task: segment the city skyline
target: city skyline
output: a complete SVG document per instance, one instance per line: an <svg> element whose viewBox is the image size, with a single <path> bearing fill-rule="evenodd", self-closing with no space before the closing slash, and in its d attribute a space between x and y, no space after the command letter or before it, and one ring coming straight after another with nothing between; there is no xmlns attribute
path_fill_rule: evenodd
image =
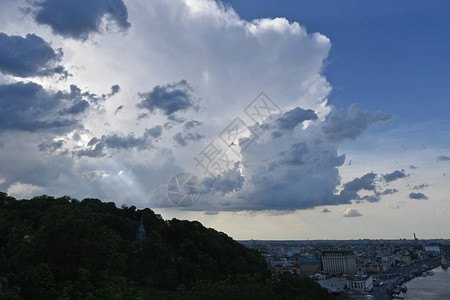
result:
<svg viewBox="0 0 450 300"><path fill-rule="evenodd" d="M35 3L7 0L0 5L0 190L18 198L28 198L44 194L82 199L90 197L122 205L150 208L164 217L197 220L238 240L375 239L411 238L414 231L420 239L450 238L446 229L450 226L448 188L450 165L449 73L448 69L450 44L445 27L450 6L442 0L427 4L412 0L408 5L346 1L340 6L325 0L312 4L305 1L284 1L276 6L270 1L155 0L149 1L100 0L68 6L52 0ZM186 181L187 190L180 190L181 181Z"/></svg>

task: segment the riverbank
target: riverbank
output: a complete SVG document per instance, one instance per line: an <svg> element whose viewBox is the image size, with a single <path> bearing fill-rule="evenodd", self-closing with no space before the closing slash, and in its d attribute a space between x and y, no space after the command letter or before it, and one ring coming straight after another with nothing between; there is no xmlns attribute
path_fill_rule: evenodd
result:
<svg viewBox="0 0 450 300"><path fill-rule="evenodd" d="M403 268L395 270L392 272L379 275L379 282L383 281L383 285L374 287L372 294L375 299L380 300L388 300L392 299L391 296L394 292L400 293L400 291L396 288L401 286L418 277L422 277L422 273L434 269L440 265L440 259L436 257L428 260L416 262Z"/></svg>
<svg viewBox="0 0 450 300"><path fill-rule="evenodd" d="M405 299L431 299L446 299L449 297L450 285L450 271L439 266L431 271L435 272L433 276L419 277L414 278L407 283L408 287L408 291L406 293L402 293L401 296Z"/></svg>

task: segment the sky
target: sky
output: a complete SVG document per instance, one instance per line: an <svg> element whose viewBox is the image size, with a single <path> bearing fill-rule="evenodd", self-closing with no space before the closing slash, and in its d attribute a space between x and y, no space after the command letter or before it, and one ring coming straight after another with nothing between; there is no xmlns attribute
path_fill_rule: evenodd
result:
<svg viewBox="0 0 450 300"><path fill-rule="evenodd" d="M445 1L418 2L364 1L285 1L139 0L25 1L7 0L0 3L0 190L20 199L46 194L56 197L66 195L79 199L96 198L121 205L152 209L164 217L196 220L238 239L321 239L410 238L414 232L421 238L449 238L450 214L448 183L450 176L450 70L449 4Z"/></svg>

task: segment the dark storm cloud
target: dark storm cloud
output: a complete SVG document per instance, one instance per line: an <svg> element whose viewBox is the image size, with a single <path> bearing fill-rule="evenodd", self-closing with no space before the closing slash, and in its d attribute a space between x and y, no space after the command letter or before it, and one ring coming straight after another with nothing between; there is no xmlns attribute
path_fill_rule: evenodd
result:
<svg viewBox="0 0 450 300"><path fill-rule="evenodd" d="M450 161L450 156L445 155L441 155L437 157L437 160L440 161Z"/></svg>
<svg viewBox="0 0 450 300"><path fill-rule="evenodd" d="M280 117L276 120L276 124L279 130L293 130L296 126L305 121L310 120L317 120L318 117L314 111L309 109L305 110L299 107L285 113Z"/></svg>
<svg viewBox="0 0 450 300"><path fill-rule="evenodd" d="M361 177L353 179L353 180L345 184L344 185L344 189L350 191L354 191L367 190L371 191L375 189L375 184L374 186L376 175L375 173L371 172Z"/></svg>
<svg viewBox="0 0 450 300"><path fill-rule="evenodd" d="M349 182L345 183L343 189L340 194L335 196L338 202L343 203L348 203L352 200L374 202L380 201L380 198L376 191L375 184L377 174L372 172L360 177L358 177ZM372 191L376 194L373 195L361 197L357 194L361 190L365 190Z"/></svg>
<svg viewBox="0 0 450 300"><path fill-rule="evenodd" d="M70 115L76 115L85 112L89 107L89 102L85 100L81 100L79 101L71 106L72 107L65 108L58 113L63 116Z"/></svg>
<svg viewBox="0 0 450 300"><path fill-rule="evenodd" d="M114 149L122 149L126 150L134 148L143 149L144 149L148 146L146 137L142 137L136 138L132 133L126 136L122 136L117 134L113 134L105 136L102 136L101 141L102 142L104 143L107 148Z"/></svg>
<svg viewBox="0 0 450 300"><path fill-rule="evenodd" d="M54 93L44 89L41 85L31 82L27 83L22 82L0 85L0 130L12 130L35 131L47 129L66 128L80 123L72 117L63 117L59 112L65 111L75 112L77 108L73 108L72 103L73 97L69 94L61 91Z"/></svg>
<svg viewBox="0 0 450 300"><path fill-rule="evenodd" d="M283 164L276 162L270 162L264 159L268 157L266 151L271 151L279 157L279 143L272 139L257 139L252 146L247 148L243 153L242 163L246 168L246 183L250 188L241 190L237 195L238 201L222 207L218 210L289 210L306 209L318 206L348 203L346 199L334 195L335 190L340 181L338 167L345 161L345 156L338 156L336 148L306 143L309 152L304 156L305 148L300 145L294 146L290 145L287 151L282 153ZM293 149L298 151L291 151Z"/></svg>
<svg viewBox="0 0 450 300"><path fill-rule="evenodd" d="M387 189L383 191L378 191L375 185L377 181L377 174L371 172L361 177L353 179L353 180L345 184L343 189L337 197L340 198L340 202L346 203L351 202L349 201L354 200L358 203L364 201L373 203L381 200L382 196L390 195L399 192L397 189ZM366 190L374 192L372 195L359 196L358 192L362 190ZM402 176L398 178L403 178ZM390 173L394 174L395 172ZM396 179L390 180L392 181Z"/></svg>
<svg viewBox="0 0 450 300"><path fill-rule="evenodd" d="M139 93L139 97L143 100L138 105L138 107L147 109L153 113L157 111L160 111L168 117L175 121L179 120L174 114L178 112L184 112L190 109L199 110L191 94L192 92L192 88L184 79L176 83L169 84L162 86L155 86L151 92Z"/></svg>
<svg viewBox="0 0 450 300"><path fill-rule="evenodd" d="M93 33L99 33L101 29L102 20L106 20L110 23L115 23L120 29L125 31L131 26L128 20L128 12L123 0L66 0L64 1L58 0L33 1L34 10L34 18L37 23L50 26L54 33L67 38L71 38L85 40Z"/></svg>
<svg viewBox="0 0 450 300"><path fill-rule="evenodd" d="M57 74L66 77L70 74L59 64L61 61L63 54L61 49L54 50L49 43L48 43L40 37L34 34L29 34L24 38L20 36L9 36L3 33L0 33L0 72L6 74L24 78L26 77L41 76L51 76Z"/></svg>
<svg viewBox="0 0 450 300"><path fill-rule="evenodd" d="M425 200L429 199L428 198L427 196L422 193L410 193L409 196L410 199Z"/></svg>
<svg viewBox="0 0 450 300"><path fill-rule="evenodd" d="M162 126L158 125L146 130L145 132L148 136L149 135L156 139L157 138L159 138L162 134Z"/></svg>
<svg viewBox="0 0 450 300"><path fill-rule="evenodd" d="M173 138L176 142L178 145L182 147L187 146L189 141L197 141L203 138L204 138L204 136L197 133L188 133L184 134L180 132L179 132L173 136Z"/></svg>
<svg viewBox="0 0 450 300"><path fill-rule="evenodd" d="M394 172L387 174L382 175L382 176L386 182L390 182L394 181L398 179L405 178L407 176L404 171L405 170L395 170Z"/></svg>
<svg viewBox="0 0 450 300"><path fill-rule="evenodd" d="M112 133L114 134L104 135L100 138L93 137L88 143L88 149L77 150L72 153L79 157L102 157L106 155L104 151L105 149L126 150L134 149L141 150L147 149L151 146L151 142L145 134L141 137L135 137L133 133L131 133L126 136L116 133Z"/></svg>
<svg viewBox="0 0 450 300"><path fill-rule="evenodd" d="M103 157L106 155L103 151L104 147L104 144L103 143L99 143L93 148L78 150L73 152L73 154L79 157Z"/></svg>
<svg viewBox="0 0 450 300"><path fill-rule="evenodd" d="M57 140L59 141L51 142L44 142L38 145L38 147L39 151L44 152L54 152L57 150L62 148L65 142L64 140Z"/></svg>
<svg viewBox="0 0 450 300"><path fill-rule="evenodd" d="M341 109L334 109L331 113L326 123L322 128L329 141L337 143L347 140L354 140L359 136L371 125L375 123L391 120L393 115L380 112L373 114L365 111L361 111L361 106L358 104L352 104L347 110Z"/></svg>
<svg viewBox="0 0 450 300"><path fill-rule="evenodd" d="M245 181L245 177L241 175L239 169L240 163L236 162L233 168L225 171L220 174L214 178L206 177L202 182L205 191L213 194L217 192L223 195L228 194L234 192L240 191Z"/></svg>

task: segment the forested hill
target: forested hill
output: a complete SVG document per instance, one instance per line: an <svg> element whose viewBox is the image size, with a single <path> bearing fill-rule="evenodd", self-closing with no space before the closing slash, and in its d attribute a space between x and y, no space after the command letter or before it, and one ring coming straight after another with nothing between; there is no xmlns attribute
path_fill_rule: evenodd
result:
<svg viewBox="0 0 450 300"><path fill-rule="evenodd" d="M54 198L46 195L27 200L17 200L4 193L0 193L0 299L188 299L192 297L207 299L239 299L243 297L250 299L272 299L281 284L292 284L290 276L273 283L270 279L270 274L264 259L257 251L246 248L223 233L203 226L197 221L165 220L150 209L138 210L134 206L117 208L113 202L106 203L96 199L85 199L81 201L68 197ZM301 281L305 290L321 297L303 299L328 299L328 294L314 283ZM147 234L141 243L136 243L136 232L141 218ZM292 295L297 298L299 288L295 288Z"/></svg>

